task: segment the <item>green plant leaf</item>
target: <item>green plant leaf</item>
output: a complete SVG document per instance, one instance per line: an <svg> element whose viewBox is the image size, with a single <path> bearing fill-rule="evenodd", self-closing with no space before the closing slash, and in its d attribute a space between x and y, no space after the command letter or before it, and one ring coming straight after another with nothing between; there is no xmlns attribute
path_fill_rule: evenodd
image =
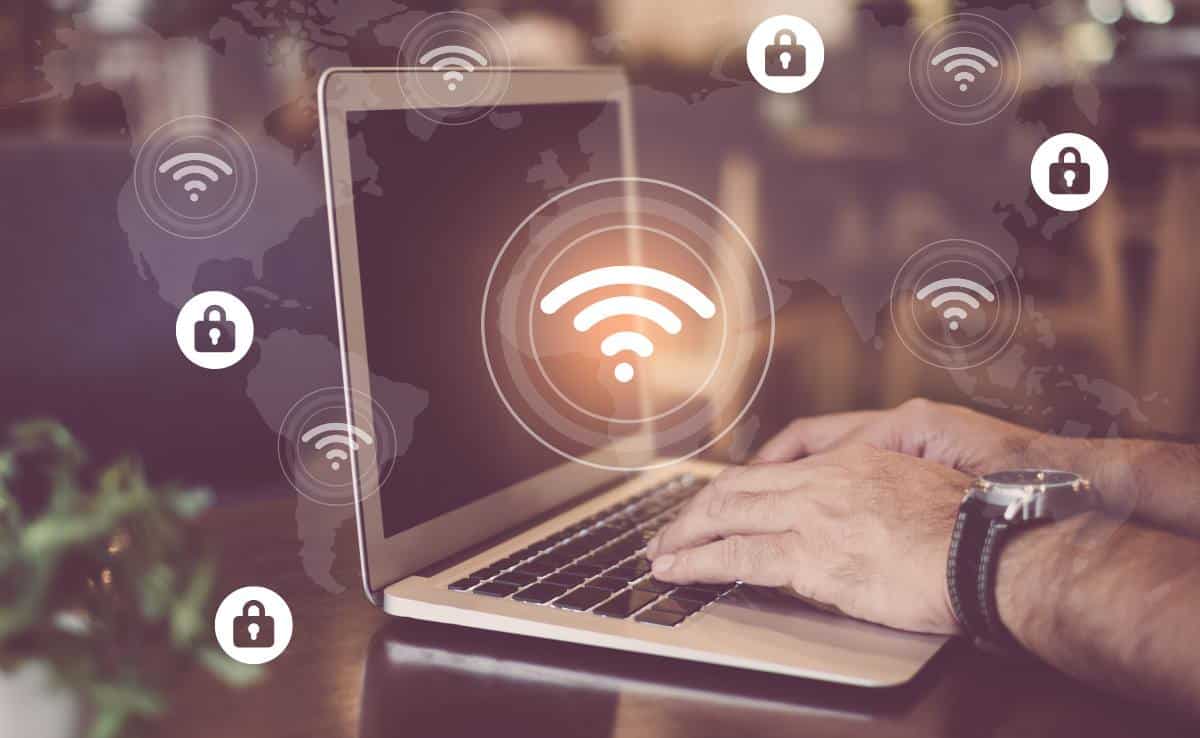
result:
<svg viewBox="0 0 1200 738"><path fill-rule="evenodd" d="M168 502L175 513L185 519L193 519L212 506L213 500L212 491L206 488L192 488L194 489L180 490L175 492L168 497Z"/></svg>
<svg viewBox="0 0 1200 738"><path fill-rule="evenodd" d="M212 504L212 492L202 488L155 487L138 461L124 458L94 473L85 467L86 454L66 429L47 420L15 425L0 450L0 665L14 668L31 659L51 664L55 678L90 702L94 715L89 734L92 738L122 738L167 709L162 689L194 663L232 687L250 685L262 678L262 668L238 664L212 647L209 615L217 565L193 520ZM36 500L36 511L21 508L25 499Z"/></svg>
<svg viewBox="0 0 1200 738"><path fill-rule="evenodd" d="M243 664L234 660L218 649L207 647L201 647L196 654L201 664L222 682L232 687L243 688L259 683L265 677L265 669L261 666Z"/></svg>
<svg viewBox="0 0 1200 738"><path fill-rule="evenodd" d="M191 643L205 628L207 624L204 607L210 595L215 577L216 566L214 560L208 559L200 562L196 567L186 588L176 600L172 606L170 622L171 638L173 644L178 647Z"/></svg>

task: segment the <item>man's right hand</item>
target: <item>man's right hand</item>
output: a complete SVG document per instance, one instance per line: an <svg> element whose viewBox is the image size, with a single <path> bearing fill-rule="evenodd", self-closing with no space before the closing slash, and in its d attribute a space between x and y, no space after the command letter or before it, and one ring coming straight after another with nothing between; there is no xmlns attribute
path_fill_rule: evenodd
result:
<svg viewBox="0 0 1200 738"><path fill-rule="evenodd" d="M1200 538L1200 495L1193 482L1200 474L1200 446L1152 441L1069 438L1042 433L956 406L916 398L890 410L857 412L796 419L761 448L751 463L783 463L857 443L928 459L973 476L1015 468L1054 468L1076 472L1091 480L1107 513L1123 520L1132 517L1188 536Z"/></svg>
<svg viewBox="0 0 1200 738"><path fill-rule="evenodd" d="M754 459L754 463L783 463L857 443L935 461L975 476L995 471L1017 468L1071 468L1071 440L1041 433L956 406L915 398L891 410L856 412L797 419L763 446Z"/></svg>

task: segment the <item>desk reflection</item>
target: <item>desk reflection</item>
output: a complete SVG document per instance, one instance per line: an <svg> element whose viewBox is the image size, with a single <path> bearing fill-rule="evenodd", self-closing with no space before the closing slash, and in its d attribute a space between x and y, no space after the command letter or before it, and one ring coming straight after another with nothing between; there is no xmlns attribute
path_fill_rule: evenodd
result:
<svg viewBox="0 0 1200 738"><path fill-rule="evenodd" d="M908 723L917 696L929 690L924 677L900 689L865 690L732 669L399 619L380 629L370 641L365 667L360 728L363 738L405 735L474 736L491 735L607 737L612 736L801 735L811 731L824 735L880 734L879 724Z"/></svg>
<svg viewBox="0 0 1200 738"><path fill-rule="evenodd" d="M367 646L359 719L362 738L488 736L600 738L724 738L747 736L847 736L945 738L984 736L995 738L1068 737L1195 736L1195 725L1157 709L1103 695L1031 660L996 658L981 653L958 641L950 643L910 684L890 689L863 689L409 620L395 619L377 630Z"/></svg>

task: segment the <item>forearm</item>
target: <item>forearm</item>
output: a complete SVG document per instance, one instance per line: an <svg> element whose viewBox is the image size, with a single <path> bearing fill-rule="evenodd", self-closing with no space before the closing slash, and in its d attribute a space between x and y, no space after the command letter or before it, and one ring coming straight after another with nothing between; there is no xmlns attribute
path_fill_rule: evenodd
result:
<svg viewBox="0 0 1200 738"><path fill-rule="evenodd" d="M1200 596L1200 542L1129 523L1122 524L1096 515L1084 515L1061 523L1019 533L1002 551L997 578L997 602L1002 621L1025 647L1059 669L1103 688L1155 702L1168 703L1200 716Z"/></svg>
<svg viewBox="0 0 1200 738"><path fill-rule="evenodd" d="M1105 509L1113 516L1125 518L1132 517L1160 528L1193 537L1200 537L1200 446L1167 442L1113 439L1073 439L1067 442L1066 462L1070 469L1089 477L1102 497Z"/></svg>

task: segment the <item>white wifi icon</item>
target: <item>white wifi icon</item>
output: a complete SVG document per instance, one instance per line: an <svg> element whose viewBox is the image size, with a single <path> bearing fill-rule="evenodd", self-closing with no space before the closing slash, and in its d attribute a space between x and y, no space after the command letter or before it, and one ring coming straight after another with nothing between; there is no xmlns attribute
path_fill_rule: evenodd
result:
<svg viewBox="0 0 1200 738"><path fill-rule="evenodd" d="M995 302L996 296L991 290L972 280L960 278L945 278L933 282L920 289L916 294L916 299L921 302L931 295L934 295L929 304L934 309L939 309L947 303L962 303L949 305L941 315L949 322L948 326L951 331L958 331L960 322L971 315L963 305L977 311L982 305L976 295L990 303Z"/></svg>
<svg viewBox="0 0 1200 738"><path fill-rule="evenodd" d="M207 153L192 152L175 155L158 166L158 173L163 174L173 170L172 181L179 182L184 179L183 190L189 194L189 199L194 203L199 201L199 194L207 190L209 183L216 183L220 178L220 172L227 176L233 175L235 169L223 160Z"/></svg>
<svg viewBox="0 0 1200 738"><path fill-rule="evenodd" d="M540 309L547 315L554 314L572 300L594 290L614 286L637 286L653 288L671 295L685 304L703 319L708 320L716 314L715 304L699 290L682 278L653 268L626 265L599 268L574 276L547 293L540 302ZM643 318L655 323L669 334L676 335L682 330L682 320L669 308L648 298L634 295L620 295L602 299L583 308L574 318L573 327L582 334L606 319L617 316L633 316ZM619 331L606 336L601 343L601 352L610 358L624 351L630 351L645 359L653 354L654 344L647 336L635 331ZM620 383L627 383L633 379L635 372L632 364L622 361L614 369L614 376Z"/></svg>
<svg viewBox="0 0 1200 738"><path fill-rule="evenodd" d="M462 71L473 72L477 66L487 66L488 62L486 57L477 51L468 47L457 45L446 45L431 50L422 55L417 62L422 65L428 65L433 59L432 69L436 71L448 70L442 75L449 90L453 91L457 89L457 83L465 80Z"/></svg>
<svg viewBox="0 0 1200 738"><path fill-rule="evenodd" d="M984 74L987 69L984 62L994 69L999 67L999 60L991 54L981 49L967 46L960 46L947 49L935 55L931 60L931 66L941 66L947 74L954 73L954 81L958 82L960 92L966 92L969 88L970 84L976 81L978 75ZM964 70L955 73L958 68Z"/></svg>
<svg viewBox="0 0 1200 738"><path fill-rule="evenodd" d="M374 441L370 434L360 428L343 423L334 422L318 425L304 432L300 439L302 443L308 443L316 439L312 445L315 450L320 451L332 446L324 455L330 462L330 468L334 471L341 469L341 463L349 458L349 451L359 451L359 441L367 445L373 445Z"/></svg>

